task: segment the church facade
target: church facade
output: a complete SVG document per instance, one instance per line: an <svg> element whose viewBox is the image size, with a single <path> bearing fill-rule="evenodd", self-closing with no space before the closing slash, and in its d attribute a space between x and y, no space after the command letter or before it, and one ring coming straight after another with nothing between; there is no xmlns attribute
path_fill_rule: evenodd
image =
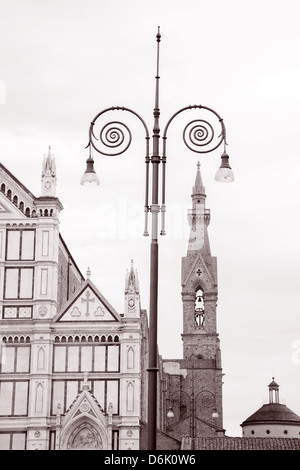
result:
<svg viewBox="0 0 300 470"><path fill-rule="evenodd" d="M59 214L63 207L56 195L56 175L55 162L49 146L49 152L43 163L41 197L36 197L0 163L0 299L1 303L0 418L0 450L106 449L137 450L140 444L140 421L146 421L145 394L147 352L147 313L141 308L138 278L132 263L125 279L125 308L122 314L116 311L92 282L90 272L84 277L72 257L61 235L59 227Z"/></svg>

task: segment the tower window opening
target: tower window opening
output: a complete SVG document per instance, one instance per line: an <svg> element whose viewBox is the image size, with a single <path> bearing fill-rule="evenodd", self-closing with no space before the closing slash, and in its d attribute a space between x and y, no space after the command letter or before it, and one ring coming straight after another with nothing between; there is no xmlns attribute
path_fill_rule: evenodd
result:
<svg viewBox="0 0 300 470"><path fill-rule="evenodd" d="M204 302L203 291L201 288L198 288L196 292L195 299L195 324L196 328L204 328L205 320Z"/></svg>

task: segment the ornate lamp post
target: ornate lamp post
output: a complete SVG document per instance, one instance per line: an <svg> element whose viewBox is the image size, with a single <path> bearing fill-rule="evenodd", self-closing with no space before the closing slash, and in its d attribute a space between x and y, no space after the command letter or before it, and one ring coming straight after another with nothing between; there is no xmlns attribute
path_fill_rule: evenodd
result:
<svg viewBox="0 0 300 470"><path fill-rule="evenodd" d="M170 398L171 403L168 409L167 414L167 418L171 419L175 417L172 404L175 394L179 394L181 401L181 396L183 395L187 397L190 407L190 428L191 444L192 450L195 450L196 424L196 418L201 419L196 416L196 401L199 396L203 395L202 401L206 402L206 406L212 405L213 409L211 417L214 421L219 416L217 412L215 400L215 396L210 392L206 390L201 390L195 397L194 393L194 389L192 386L192 392L190 396L186 391L182 390L177 390L173 392Z"/></svg>
<svg viewBox="0 0 300 470"><path fill-rule="evenodd" d="M98 185L99 181L94 169L94 162L91 152L93 148L102 155L113 156L122 154L129 148L132 138L131 131L125 123L115 120L101 124L102 118L107 113L118 111L130 113L139 119L144 128L146 141L145 150L146 176L145 201L144 209L145 213L145 223L144 236L148 236L148 214L151 213L150 279L150 298L149 353L148 382L148 450L156 450L157 394L157 374L158 370L157 357L157 321L158 285L158 216L161 211L161 235L165 235L165 179L167 131L174 118L184 111L195 109L203 111L219 124L220 130L218 137L215 135L214 124L204 118L191 121L184 129L183 138L185 143L190 150L199 153L207 153L213 151L223 143L224 147L221 165L215 176L216 181L229 182L233 181L233 174L229 164L229 158L226 152L226 132L223 120L213 109L200 105L192 105L181 109L171 116L165 127L162 137L163 141L162 152L160 154L160 129L159 120L160 116L159 99L159 47L161 39L160 28L156 36L157 46L157 60L155 96L155 104L153 113L154 119L152 141L152 150L151 157L149 152L150 134L148 128L142 117L130 108L122 107L110 107L99 112L91 122L89 130L89 141L86 148L89 148L89 157L86 162L87 167L80 184L87 185ZM151 205L149 205L149 163L152 163L152 194ZM159 166L162 162L162 190L161 203L159 199ZM100 128L96 131L96 124L100 123Z"/></svg>

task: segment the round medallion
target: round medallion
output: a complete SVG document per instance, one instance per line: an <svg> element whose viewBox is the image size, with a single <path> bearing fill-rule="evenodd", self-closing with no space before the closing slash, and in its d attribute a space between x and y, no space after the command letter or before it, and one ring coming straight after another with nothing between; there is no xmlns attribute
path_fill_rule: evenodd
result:
<svg viewBox="0 0 300 470"><path fill-rule="evenodd" d="M83 413L87 413L90 409L90 407L88 403L87 402L83 402L85 403L82 403L80 407L80 411Z"/></svg>

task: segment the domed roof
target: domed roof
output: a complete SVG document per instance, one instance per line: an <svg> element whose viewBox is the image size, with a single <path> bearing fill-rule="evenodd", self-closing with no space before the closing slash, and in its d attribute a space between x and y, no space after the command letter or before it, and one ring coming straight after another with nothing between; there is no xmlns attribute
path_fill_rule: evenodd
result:
<svg viewBox="0 0 300 470"><path fill-rule="evenodd" d="M279 385L275 382L274 377L272 377L272 382L267 386L271 389L274 388L279 388Z"/></svg>
<svg viewBox="0 0 300 470"><path fill-rule="evenodd" d="M277 403L270 403L264 405L253 414L244 421L241 425L242 426L250 424L269 423L274 423L282 424L280 423L293 424L300 424L300 417L290 410L286 405Z"/></svg>

